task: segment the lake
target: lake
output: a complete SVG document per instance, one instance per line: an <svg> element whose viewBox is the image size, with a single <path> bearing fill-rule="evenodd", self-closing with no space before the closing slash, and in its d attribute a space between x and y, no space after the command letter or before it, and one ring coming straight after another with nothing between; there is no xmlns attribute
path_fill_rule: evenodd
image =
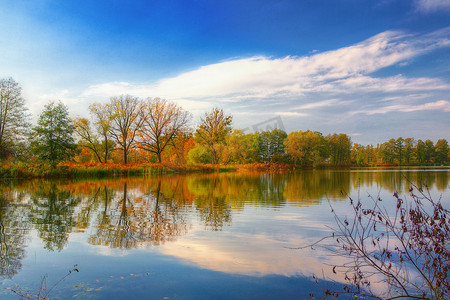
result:
<svg viewBox="0 0 450 300"><path fill-rule="evenodd" d="M0 240L1 244L0 283L0 299L18 299L11 289L22 295L36 295L43 285L49 290L54 286L49 295L53 299L244 299L307 299L310 292L320 295L327 283L315 284L311 278L313 274L326 275L339 282L343 279L333 274L331 266L341 259L320 248L291 249L309 245L330 234L330 229L335 223L330 207L341 217L349 213L348 195L355 198L381 197L388 210L394 209L396 202L392 195L396 190L405 195L412 183L427 186L434 199L441 197L447 208L450 204L449 168L409 168L411 169L312 170L278 174L234 173L174 175L131 178L15 181L1 183L0 206ZM65 277L74 268L78 269Z"/></svg>

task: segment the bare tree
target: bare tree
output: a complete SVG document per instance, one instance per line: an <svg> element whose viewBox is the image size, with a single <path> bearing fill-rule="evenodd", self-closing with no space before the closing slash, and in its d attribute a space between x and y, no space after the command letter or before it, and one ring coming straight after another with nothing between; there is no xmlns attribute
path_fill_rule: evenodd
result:
<svg viewBox="0 0 450 300"><path fill-rule="evenodd" d="M142 110L142 102L136 97L128 95L122 95L118 97L112 97L107 110L108 117L111 121L111 125L109 132L111 136L121 150L123 150L123 159L124 163L128 163L128 154L130 150L136 147L136 138L138 133L142 126L144 120Z"/></svg>
<svg viewBox="0 0 450 300"><path fill-rule="evenodd" d="M143 125L140 134L141 139L138 144L140 148L153 153L157 155L158 160L161 164L161 155L165 148L176 138L181 135L186 134L189 130L189 124L192 117L190 113L184 110L176 104L160 98L155 98L153 99L147 99L143 109L144 114Z"/></svg>
<svg viewBox="0 0 450 300"><path fill-rule="evenodd" d="M25 101L22 97L21 92L21 86L11 78L10 78L0 80L0 157L3 158L15 153L18 148L17 144L24 142L29 130L30 126L28 121L29 117L27 113L27 109L25 106Z"/></svg>

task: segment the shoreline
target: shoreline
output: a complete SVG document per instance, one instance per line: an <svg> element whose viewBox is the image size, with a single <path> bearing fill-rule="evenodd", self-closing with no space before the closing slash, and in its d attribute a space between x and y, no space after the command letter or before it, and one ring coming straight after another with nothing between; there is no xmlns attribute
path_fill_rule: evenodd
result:
<svg viewBox="0 0 450 300"><path fill-rule="evenodd" d="M341 166L323 165L315 168L307 166L302 166L290 164L274 163L259 163L227 165L213 164L183 165L179 165L152 163L130 163L126 164L120 163L62 163L53 168L50 164L31 163L14 163L0 165L0 179L22 179L45 178L52 178L65 177L69 178L98 177L115 177L147 175L157 175L203 173L237 172L244 171L254 171L271 173L276 172L285 172L299 170L353 170L366 169L370 170L383 169L387 170L392 169L404 169L417 168L424 169L433 168L446 170L450 168L449 165L376 165L367 166L345 165Z"/></svg>

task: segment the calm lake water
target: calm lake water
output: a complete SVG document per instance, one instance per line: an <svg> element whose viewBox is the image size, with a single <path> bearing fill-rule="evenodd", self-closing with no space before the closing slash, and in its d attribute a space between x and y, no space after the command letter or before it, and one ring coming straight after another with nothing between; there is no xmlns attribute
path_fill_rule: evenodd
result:
<svg viewBox="0 0 450 300"><path fill-rule="evenodd" d="M321 249L294 250L290 248L308 245L330 234L329 226L333 226L334 220L330 212L330 204L340 216L350 212L346 195L367 199L369 195L381 197L388 209L394 209L395 201L392 195L396 190L406 194L411 184L427 185L435 200L441 196L446 206L450 206L449 169L416 169L401 170L316 170L282 174L236 173L183 175L137 178L66 180L39 180L19 182L2 182L0 198L0 299L18 299L17 295L11 293L11 289L36 295L44 277L48 290L76 266L79 272L74 272L56 285L49 295L52 299L229 299L233 298L274 299L308 298L310 291L319 294L323 286L311 282L311 274L324 274L338 281L343 278L333 277L330 265L340 259Z"/></svg>

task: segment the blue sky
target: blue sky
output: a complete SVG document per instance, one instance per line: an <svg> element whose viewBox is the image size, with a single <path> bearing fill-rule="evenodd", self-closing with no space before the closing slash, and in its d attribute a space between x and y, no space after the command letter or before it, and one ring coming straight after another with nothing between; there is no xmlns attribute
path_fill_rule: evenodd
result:
<svg viewBox="0 0 450 300"><path fill-rule="evenodd" d="M307 1L235 0L87 1L16 0L0 2L0 78L12 77L22 85L27 104L35 118L47 102L59 99L68 105L72 116L88 116L87 106L94 102L107 102L110 96L129 94L144 98L159 97L174 101L194 114L194 125L202 113L217 105L234 116L234 128L247 128L279 116L286 131L311 129L325 134L342 132L351 135L353 141L364 144L381 142L401 136L428 139L450 138L450 0L351 0Z"/></svg>

